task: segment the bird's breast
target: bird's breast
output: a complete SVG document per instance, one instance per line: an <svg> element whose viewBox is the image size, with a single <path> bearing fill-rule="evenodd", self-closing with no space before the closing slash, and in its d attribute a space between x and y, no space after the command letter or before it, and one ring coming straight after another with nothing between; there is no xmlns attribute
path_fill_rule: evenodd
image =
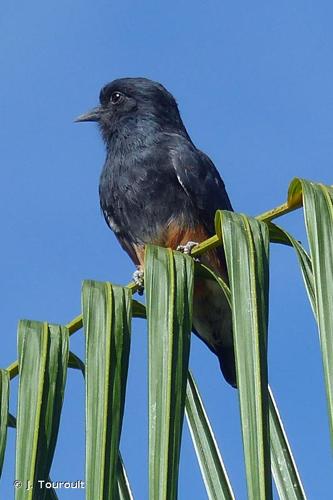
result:
<svg viewBox="0 0 333 500"><path fill-rule="evenodd" d="M121 160L108 158L101 175L99 191L101 206L106 220L110 228L116 233L126 234L136 242L161 244L162 241L177 241L175 228L176 224L185 235L186 230L195 226L195 210L184 190L178 181L174 171L158 160L147 157L143 158L126 158Z"/></svg>

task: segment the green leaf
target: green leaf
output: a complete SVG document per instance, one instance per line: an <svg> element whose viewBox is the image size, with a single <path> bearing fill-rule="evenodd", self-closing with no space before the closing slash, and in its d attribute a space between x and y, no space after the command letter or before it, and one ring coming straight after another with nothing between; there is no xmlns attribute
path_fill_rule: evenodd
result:
<svg viewBox="0 0 333 500"><path fill-rule="evenodd" d="M126 472L121 456L119 454L118 469L118 484L119 500L133 500L133 496L130 487Z"/></svg>
<svg viewBox="0 0 333 500"><path fill-rule="evenodd" d="M275 482L281 498L287 499L292 498L303 499L305 496L303 488L283 426L273 395L269 388L269 410L270 432L271 456L271 465ZM272 223L268 224L270 239L272 230L274 242L283 242L285 245L289 240L289 245L294 247L300 264L309 295L311 297L313 285L313 279L311 261L301 244L288 233ZM200 264L196 263L196 269L200 276L216 280L225 293L230 304L230 290L220 277L207 267Z"/></svg>
<svg viewBox="0 0 333 500"><path fill-rule="evenodd" d="M149 346L149 493L149 498L156 500L175 500L177 496L180 448L184 411L192 318L193 278L193 259L180 253L159 247L147 246L145 258L145 288L146 292Z"/></svg>
<svg viewBox="0 0 333 500"><path fill-rule="evenodd" d="M316 317L315 307L316 308L315 300L314 281L311 259L299 241L292 237L289 233L278 226L274 224L270 223L268 225L270 238L271 242L278 238L280 243L283 240L286 245L288 240L290 246L294 248L301 270L304 282L306 289L313 311ZM273 230L273 236L271 235Z"/></svg>
<svg viewBox="0 0 333 500"><path fill-rule="evenodd" d="M235 498L214 435L195 382L189 371L187 386L186 411L186 415L190 431L195 448L199 464L206 488L207 493L209 500L232 500Z"/></svg>
<svg viewBox="0 0 333 500"><path fill-rule="evenodd" d="M195 262L195 276L207 279L214 280L217 282L224 294L230 307L231 307L231 295L229 286L226 283L222 278L222 277L217 274L210 268L209 267L198 262Z"/></svg>
<svg viewBox="0 0 333 500"><path fill-rule="evenodd" d="M69 354L68 365L69 368L81 370L83 377L85 377L85 365L81 359L72 352L70 350Z"/></svg>
<svg viewBox="0 0 333 500"><path fill-rule="evenodd" d="M82 299L83 305L83 321L86 338L86 490L87 500L102 500L106 498L118 498L118 491L117 482L119 445L123 416L130 346L131 308L132 302L131 291L127 288L113 286L109 283L103 283L92 281L85 281L83 285Z"/></svg>
<svg viewBox="0 0 333 500"><path fill-rule="evenodd" d="M45 490L45 500L57 500L58 498L58 497L54 489L53 488L49 488ZM52 482L52 480L50 479L47 480L50 482Z"/></svg>
<svg viewBox="0 0 333 500"><path fill-rule="evenodd" d="M32 488L26 492L23 487L16 490L16 500L45 499L49 494L45 488L41 488L38 481L48 479L53 457L58 433L60 417L63 401L68 359L68 330L64 327L31 321L20 321L18 332L19 365L20 369L17 427L16 460L16 478L26 484L28 480Z"/></svg>
<svg viewBox="0 0 333 500"><path fill-rule="evenodd" d="M9 412L9 375L7 371L8 370L0 369L0 432L0 478L1 476L2 470L6 445L7 433L7 427Z"/></svg>
<svg viewBox="0 0 333 500"><path fill-rule="evenodd" d="M145 319L146 317L146 310L145 305L138 301L134 299L132 299L132 305L133 313L133 317L136 317Z"/></svg>
<svg viewBox="0 0 333 500"><path fill-rule="evenodd" d="M8 427L10 427L16 429L16 418L10 413L8 413L8 418L7 423Z"/></svg>
<svg viewBox="0 0 333 500"><path fill-rule="evenodd" d="M240 214L220 210L216 215L216 229L218 235L222 233L230 284L237 379L239 394L242 430L248 491L249 500L271 499L272 495L269 432L268 402L267 359L268 288L268 252L269 246L268 229L266 224Z"/></svg>
<svg viewBox="0 0 333 500"><path fill-rule="evenodd" d="M310 250L313 269L315 305L314 309L316 314L318 324L324 371L332 447L333 447L333 310L332 306L333 288L333 217L332 188L302 179L294 179L289 187L288 200L303 193L303 200L305 221Z"/></svg>
<svg viewBox="0 0 333 500"><path fill-rule="evenodd" d="M271 452L272 470L276 486L281 500L305 500L306 496L299 475L283 426L273 395L269 388L270 393L269 404L270 429L271 441Z"/></svg>
<svg viewBox="0 0 333 500"><path fill-rule="evenodd" d="M269 230L269 236L270 242L275 243L276 243L288 246L292 246L292 244L290 240L286 235L286 234L280 227L275 224L270 222L266 222L267 225Z"/></svg>
<svg viewBox="0 0 333 500"><path fill-rule="evenodd" d="M117 477L119 496L119 500L132 500L133 497L131 491L129 483L121 456L119 451L119 456ZM85 379L85 366L81 359L70 351L69 356L68 366L71 368L80 370Z"/></svg>

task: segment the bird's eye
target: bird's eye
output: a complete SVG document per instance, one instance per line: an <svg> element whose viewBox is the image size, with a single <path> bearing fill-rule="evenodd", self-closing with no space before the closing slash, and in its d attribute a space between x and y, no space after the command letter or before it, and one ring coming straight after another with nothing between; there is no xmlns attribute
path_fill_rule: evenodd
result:
<svg viewBox="0 0 333 500"><path fill-rule="evenodd" d="M113 104L119 104L123 99L123 94L119 92L113 92L111 95L110 102Z"/></svg>

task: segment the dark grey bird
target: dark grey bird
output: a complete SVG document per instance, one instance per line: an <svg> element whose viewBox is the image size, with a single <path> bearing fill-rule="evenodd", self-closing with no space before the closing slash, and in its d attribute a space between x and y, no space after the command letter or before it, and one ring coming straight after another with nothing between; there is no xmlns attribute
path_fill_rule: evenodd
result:
<svg viewBox="0 0 333 500"><path fill-rule="evenodd" d="M201 242L214 234L214 216L217 209L233 210L222 179L212 161L194 145L183 123L174 97L160 84L145 78L124 78L115 80L103 87L100 93L100 105L89 112L78 117L76 121L96 121L106 146L106 160L101 174L99 187L100 203L107 224L113 230L121 245L138 267L143 265L145 243L150 243L174 249L185 247L188 251L192 242ZM231 385L236 386L236 380L230 309L217 283L202 279L197 281L194 292L193 316L193 330L217 356L224 376ZM227 281L227 274L223 249L219 247L204 254L202 260Z"/></svg>

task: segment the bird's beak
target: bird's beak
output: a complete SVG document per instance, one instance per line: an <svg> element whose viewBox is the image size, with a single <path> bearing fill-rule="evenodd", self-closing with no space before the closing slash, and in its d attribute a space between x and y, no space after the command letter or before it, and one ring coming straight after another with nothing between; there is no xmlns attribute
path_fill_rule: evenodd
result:
<svg viewBox="0 0 333 500"><path fill-rule="evenodd" d="M91 110L90 111L79 116L73 121L76 122L86 122L91 121L95 122L99 121L99 120L101 116L101 111L100 107L96 107Z"/></svg>

